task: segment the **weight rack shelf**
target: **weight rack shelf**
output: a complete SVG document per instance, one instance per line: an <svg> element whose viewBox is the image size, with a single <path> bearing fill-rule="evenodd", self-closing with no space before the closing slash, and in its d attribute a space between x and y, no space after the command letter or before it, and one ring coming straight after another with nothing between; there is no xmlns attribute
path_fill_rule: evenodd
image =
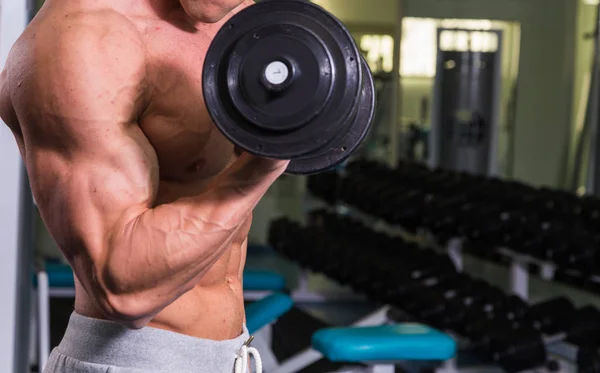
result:
<svg viewBox="0 0 600 373"><path fill-rule="evenodd" d="M480 245L475 250L470 247L469 240L465 240L455 235L449 235L442 238L442 242L460 242L462 251L469 253L473 256L499 264L511 267L518 265L520 273L524 271L535 274L545 280L552 280L595 293L600 295L600 276L596 274L587 274L572 268L565 268L553 261L541 259L528 254L511 249L503 245ZM323 174L311 177L318 181L322 181L326 188L321 186L315 187L309 178L309 190L312 195L320 199L325 203L349 207L354 211L358 211L377 220L387 222L387 220L378 215L365 211L359 207L350 204L337 196L339 189L344 187L344 182L354 174L359 167L350 164L348 170L336 173ZM417 229L410 227L407 231L413 230L426 231L430 228L422 225ZM368 180L374 183L382 182L369 173ZM389 187L386 189L382 188L388 197L395 197ZM397 194L402 194L404 187L399 185ZM368 162L362 167L372 166L372 162ZM419 172L425 172L422 167L418 166ZM518 184L516 188L525 188L522 184ZM390 223L390 225L400 227L401 225ZM429 236L439 237L439 235L432 234ZM383 168L383 166L377 163L377 167ZM480 177L475 182L482 182ZM363 195L364 199L371 198ZM383 180L389 184L390 180ZM589 220L596 224L596 220ZM393 172L391 169L385 172ZM564 192L560 195L564 198ZM587 198L586 202L592 200ZM414 188L419 188L417 184Z"/></svg>

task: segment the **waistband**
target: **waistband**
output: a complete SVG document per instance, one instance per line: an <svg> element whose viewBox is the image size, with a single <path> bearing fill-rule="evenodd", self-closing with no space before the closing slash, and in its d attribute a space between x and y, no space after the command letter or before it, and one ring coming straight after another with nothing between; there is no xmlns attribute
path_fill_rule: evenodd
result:
<svg viewBox="0 0 600 373"><path fill-rule="evenodd" d="M85 317L74 312L70 317L69 323L63 339L57 349L63 355L88 363L155 371L192 372L231 372L237 355L249 336L248 330L244 324L242 335L232 340L218 341L197 338L151 327L147 327L137 330L132 330L113 322Z"/></svg>

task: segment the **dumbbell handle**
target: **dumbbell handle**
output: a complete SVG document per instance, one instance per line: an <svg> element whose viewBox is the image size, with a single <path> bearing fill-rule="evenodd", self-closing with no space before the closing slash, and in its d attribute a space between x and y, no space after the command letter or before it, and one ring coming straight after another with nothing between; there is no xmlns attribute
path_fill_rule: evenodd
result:
<svg viewBox="0 0 600 373"><path fill-rule="evenodd" d="M544 346L547 346L566 341L567 335L567 333L559 333L554 335L548 336L543 336L541 339ZM467 340L463 340L461 344L464 348L471 348L477 345L477 343L470 342ZM460 339L460 337L456 336L456 338Z"/></svg>

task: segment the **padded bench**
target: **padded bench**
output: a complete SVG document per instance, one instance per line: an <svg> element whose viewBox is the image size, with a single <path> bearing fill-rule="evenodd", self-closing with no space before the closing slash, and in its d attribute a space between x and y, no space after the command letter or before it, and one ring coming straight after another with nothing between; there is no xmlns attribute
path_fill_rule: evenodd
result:
<svg viewBox="0 0 600 373"><path fill-rule="evenodd" d="M59 264L46 264L45 271L48 276L48 284L50 288L66 288L75 286L74 277L71 267L67 265ZM37 279L36 277L33 284L37 286Z"/></svg>
<svg viewBox="0 0 600 373"><path fill-rule="evenodd" d="M244 291L281 291L285 289L286 285L285 278L280 274L268 271L256 270L245 270L243 276L243 283Z"/></svg>
<svg viewBox="0 0 600 373"><path fill-rule="evenodd" d="M281 293L275 293L261 300L254 302L246 307L246 323L250 334L254 334L261 329L273 323L291 309L293 305L293 300L288 295Z"/></svg>
<svg viewBox="0 0 600 373"><path fill-rule="evenodd" d="M324 357L333 362L357 363L373 361L380 362L414 361L418 360L425 361L449 360L456 354L456 344L453 338L437 330L423 324L396 324L368 327L330 328L321 330L315 333L312 338L312 344L314 349L322 353Z"/></svg>
<svg viewBox="0 0 600 373"><path fill-rule="evenodd" d="M419 324L394 324L390 325L355 327L329 328L318 331L312 336L312 347L283 363L268 373L292 373L297 372L314 363L324 357L333 362L366 365L361 371L376 373L394 373L396 364L403 361L444 361L452 359L456 353L456 343L453 338L433 328Z"/></svg>

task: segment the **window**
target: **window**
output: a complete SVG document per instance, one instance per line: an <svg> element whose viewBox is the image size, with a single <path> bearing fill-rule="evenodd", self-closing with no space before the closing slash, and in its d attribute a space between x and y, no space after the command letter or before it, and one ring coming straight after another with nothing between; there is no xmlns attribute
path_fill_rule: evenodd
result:
<svg viewBox="0 0 600 373"><path fill-rule="evenodd" d="M472 29L479 31L471 32L450 31L442 34L442 45L452 49L465 50L470 46L471 50L486 51L492 51L498 49L498 39L496 34L483 32L492 29L492 20L472 20L450 19L439 20L426 18L414 18L406 17L403 22L403 32L401 64L401 72L403 77L419 77L430 78L435 75L437 46L437 27L448 28ZM365 52L367 61L373 71L380 71L391 72L393 67L393 37L389 35L364 34L359 37L359 47Z"/></svg>

